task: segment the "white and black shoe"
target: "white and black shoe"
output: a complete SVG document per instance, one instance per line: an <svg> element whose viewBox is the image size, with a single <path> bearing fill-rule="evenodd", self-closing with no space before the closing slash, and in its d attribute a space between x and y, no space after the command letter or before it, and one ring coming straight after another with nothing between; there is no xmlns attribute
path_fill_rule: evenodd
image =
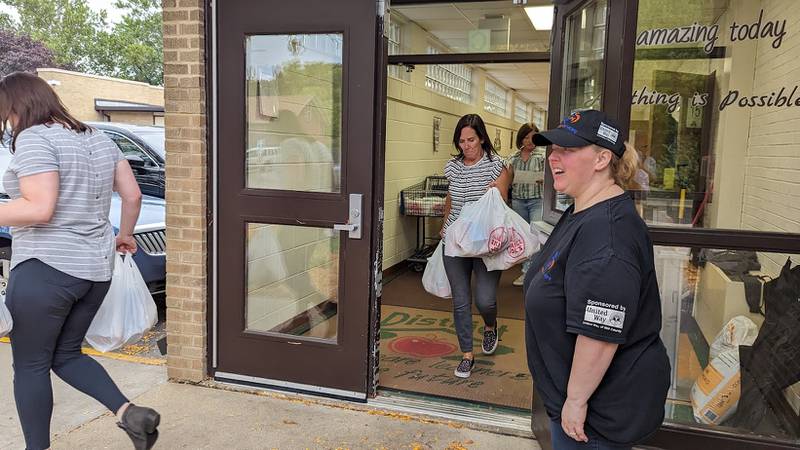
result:
<svg viewBox="0 0 800 450"><path fill-rule="evenodd" d="M461 378L466 378L470 377L472 369L474 365L474 359L463 358L459 364L454 371L454 376Z"/></svg>
<svg viewBox="0 0 800 450"><path fill-rule="evenodd" d="M498 345L498 341L497 326L491 330L484 328L484 335L482 343L482 350L484 355L489 355L493 354L496 350Z"/></svg>

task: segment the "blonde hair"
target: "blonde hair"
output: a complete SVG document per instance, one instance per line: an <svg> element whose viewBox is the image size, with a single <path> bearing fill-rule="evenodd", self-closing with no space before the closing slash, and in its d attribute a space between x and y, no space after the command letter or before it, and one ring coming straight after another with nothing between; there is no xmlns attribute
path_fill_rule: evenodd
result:
<svg viewBox="0 0 800 450"><path fill-rule="evenodd" d="M625 190L636 190L641 189L639 183L635 181L635 177L639 169L640 161L639 153L630 143L624 142L625 150L622 157L613 155L610 165L610 171L615 183Z"/></svg>

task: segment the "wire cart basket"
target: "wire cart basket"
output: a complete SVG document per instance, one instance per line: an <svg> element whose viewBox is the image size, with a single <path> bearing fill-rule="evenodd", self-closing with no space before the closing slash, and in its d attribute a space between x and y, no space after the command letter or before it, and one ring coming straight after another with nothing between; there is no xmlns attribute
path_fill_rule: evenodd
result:
<svg viewBox="0 0 800 450"><path fill-rule="evenodd" d="M400 214L417 217L417 227L416 246L414 254L407 260L415 271L423 271L427 258L431 256L439 240L439 236L429 237L425 236L427 217L443 217L448 189L448 182L445 176L428 176L424 180L405 189L400 192Z"/></svg>

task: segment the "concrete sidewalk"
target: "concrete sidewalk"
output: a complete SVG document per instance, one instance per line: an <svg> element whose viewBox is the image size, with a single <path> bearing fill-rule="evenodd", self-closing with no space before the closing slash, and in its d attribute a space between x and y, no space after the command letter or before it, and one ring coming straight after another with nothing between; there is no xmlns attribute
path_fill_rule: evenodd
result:
<svg viewBox="0 0 800 450"><path fill-rule="evenodd" d="M393 449L540 449L535 441L527 438L501 435L467 428L462 424L383 411L363 404L325 400L302 396L265 391L241 392L223 388L168 383L164 366L155 366L99 357L98 361L106 368L122 389L135 403L156 408L163 415L157 449ZM131 443L123 431L116 427L114 417L93 400L74 390L53 376L55 404L52 429L54 449L131 449ZM17 449L24 448L13 399L10 345L0 342L0 449Z"/></svg>
<svg viewBox="0 0 800 450"><path fill-rule="evenodd" d="M137 403L154 407L163 415L159 441L155 448L170 449L190 448L195 449L521 449L539 449L536 441L525 438L507 436L469 429L459 424L431 420L372 409L365 405L355 405L345 402L335 406L309 399L274 393L255 394L222 390L206 387L166 383L157 386L136 399ZM125 449L129 439L115 425L111 415L105 415L55 440L52 449Z"/></svg>
<svg viewBox="0 0 800 450"><path fill-rule="evenodd" d="M61 436L88 422L106 414L107 410L98 402L68 386L55 375L51 375L53 383L54 411L51 426L51 436ZM9 343L0 343L0 449L21 449L25 447L19 423L13 395L13 378L11 348ZM151 365L132 363L123 359L97 358L117 383L124 394L130 398L135 398L166 382L166 368L162 365Z"/></svg>

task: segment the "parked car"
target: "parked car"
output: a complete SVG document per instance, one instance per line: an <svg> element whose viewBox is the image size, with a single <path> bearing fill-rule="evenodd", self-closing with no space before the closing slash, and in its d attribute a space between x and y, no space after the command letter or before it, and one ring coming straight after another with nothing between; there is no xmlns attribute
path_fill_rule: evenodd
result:
<svg viewBox="0 0 800 450"><path fill-rule="evenodd" d="M165 224L165 199L143 194L141 211L135 227L134 234L139 249L133 257L152 294L164 293L166 278L166 247ZM11 252L11 237L9 227L0 225L0 290L4 293L10 266ZM10 150L9 137L5 136L0 142L0 178L5 173L12 157ZM110 220L116 235L120 223L121 203L119 197L115 192L112 197L110 216ZM0 182L0 202L8 202L9 198Z"/></svg>
<svg viewBox="0 0 800 450"><path fill-rule="evenodd" d="M149 195L163 199L165 195L165 133L163 127L133 125L109 122L87 122L88 125L104 132L120 149L130 163L143 194Z"/></svg>

